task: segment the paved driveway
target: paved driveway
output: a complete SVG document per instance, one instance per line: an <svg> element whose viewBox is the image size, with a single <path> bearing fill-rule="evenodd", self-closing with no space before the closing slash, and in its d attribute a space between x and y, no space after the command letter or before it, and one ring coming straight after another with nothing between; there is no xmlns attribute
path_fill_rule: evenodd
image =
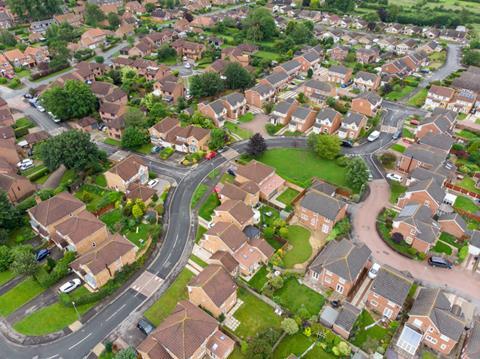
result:
<svg viewBox="0 0 480 359"><path fill-rule="evenodd" d="M432 285L441 287L472 300L477 304L480 304L480 287L479 282L480 276L467 271L460 267L456 267L451 270L447 270L429 267L425 262L415 261L405 257L390 249L380 237L377 233L375 226L376 218L382 208L389 206L389 199L390 193L388 183L384 180L375 180L370 183L370 188L371 192L367 200L356 207L352 208L352 219L353 231L355 239L364 243L371 249L373 258L381 264L387 264L401 271L408 271L418 280L427 285Z"/></svg>

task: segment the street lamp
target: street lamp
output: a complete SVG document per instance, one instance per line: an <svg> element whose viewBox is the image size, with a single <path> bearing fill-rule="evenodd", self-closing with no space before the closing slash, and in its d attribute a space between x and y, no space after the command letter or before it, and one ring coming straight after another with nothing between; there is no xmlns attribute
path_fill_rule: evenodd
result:
<svg viewBox="0 0 480 359"><path fill-rule="evenodd" d="M74 301L72 301L72 304L77 315L78 320L80 321L80 315L78 311Z"/></svg>

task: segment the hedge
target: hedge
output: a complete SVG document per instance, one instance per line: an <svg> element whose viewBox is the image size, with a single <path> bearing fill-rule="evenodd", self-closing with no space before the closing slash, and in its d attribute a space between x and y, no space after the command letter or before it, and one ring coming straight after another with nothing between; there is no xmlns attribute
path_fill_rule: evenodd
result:
<svg viewBox="0 0 480 359"><path fill-rule="evenodd" d="M16 138L18 138L24 136L28 134L28 128L29 130L30 126L21 126L23 127L18 127L14 129L14 133Z"/></svg>
<svg viewBox="0 0 480 359"><path fill-rule="evenodd" d="M38 282L42 287L47 288L52 286L63 278L69 274L69 265L75 258L75 252L66 252L63 258L57 261L57 262L51 271L42 275L36 275L35 277Z"/></svg>
<svg viewBox="0 0 480 359"><path fill-rule="evenodd" d="M30 181L34 181L48 174L49 173L49 169L46 167L44 167L39 170L27 176L26 176Z"/></svg>

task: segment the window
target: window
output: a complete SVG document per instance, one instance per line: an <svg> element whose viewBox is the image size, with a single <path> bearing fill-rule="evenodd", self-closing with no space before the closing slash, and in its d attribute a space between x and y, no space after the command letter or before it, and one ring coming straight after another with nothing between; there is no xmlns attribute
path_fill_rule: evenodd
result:
<svg viewBox="0 0 480 359"><path fill-rule="evenodd" d="M441 344L440 348L441 350L445 350L447 347L447 345L445 344Z"/></svg>
<svg viewBox="0 0 480 359"><path fill-rule="evenodd" d="M437 344L438 341L436 341L438 340L428 335L425 338L427 341L433 344Z"/></svg>
<svg viewBox="0 0 480 359"><path fill-rule="evenodd" d="M329 230L330 228L328 224L323 224L322 227L322 232L327 234L328 232L329 234Z"/></svg>
<svg viewBox="0 0 480 359"><path fill-rule="evenodd" d="M423 322L422 321L418 319L414 319L413 324L415 326L419 328L421 328L423 324Z"/></svg>
<svg viewBox="0 0 480 359"><path fill-rule="evenodd" d="M318 280L319 276L318 272L312 271L312 276L311 274L312 278L314 278L316 280Z"/></svg>
<svg viewBox="0 0 480 359"><path fill-rule="evenodd" d="M336 289L337 292L341 294L343 293L344 289L344 288L341 284L337 284Z"/></svg>
<svg viewBox="0 0 480 359"><path fill-rule="evenodd" d="M371 300L370 302L371 306L376 307L378 306L378 302L374 300Z"/></svg>
<svg viewBox="0 0 480 359"><path fill-rule="evenodd" d="M393 311L389 308L385 308L383 312L383 315L388 318L391 319L393 315Z"/></svg>
<svg viewBox="0 0 480 359"><path fill-rule="evenodd" d="M374 298L378 298L380 296L378 294L374 292L375 293L372 293Z"/></svg>

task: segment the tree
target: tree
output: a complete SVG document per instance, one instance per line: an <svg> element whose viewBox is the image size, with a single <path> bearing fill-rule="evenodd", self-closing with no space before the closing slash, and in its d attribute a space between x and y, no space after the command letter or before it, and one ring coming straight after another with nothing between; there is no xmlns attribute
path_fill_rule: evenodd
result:
<svg viewBox="0 0 480 359"><path fill-rule="evenodd" d="M335 356L342 357L349 357L351 353L351 348L346 342L342 341L332 348L332 352L333 352Z"/></svg>
<svg viewBox="0 0 480 359"><path fill-rule="evenodd" d="M473 49L465 49L463 53L463 63L466 65L480 66L480 51Z"/></svg>
<svg viewBox="0 0 480 359"><path fill-rule="evenodd" d="M380 161L385 168L393 168L393 165L396 163L397 159L396 155L390 152L386 152L380 156Z"/></svg>
<svg viewBox="0 0 480 359"><path fill-rule="evenodd" d="M250 139L247 146L247 154L253 157L257 157L262 154L267 150L267 145L264 139L261 134L257 133L250 138Z"/></svg>
<svg viewBox="0 0 480 359"><path fill-rule="evenodd" d="M139 219L143 216L144 212L139 204L134 204L132 208L132 214L134 218L138 220Z"/></svg>
<svg viewBox="0 0 480 359"><path fill-rule="evenodd" d="M72 168L78 171L95 168L101 163L107 160L105 152L99 150L95 144L91 142L89 134L74 130L70 130L59 135L48 139L38 145L38 154L50 171L53 171L63 164L68 168Z"/></svg>
<svg viewBox="0 0 480 359"><path fill-rule="evenodd" d="M282 277L278 275L279 276L274 276L269 282L269 284L272 288L276 290L281 289L284 285L284 281Z"/></svg>
<svg viewBox="0 0 480 359"><path fill-rule="evenodd" d="M69 66L69 60L71 55L70 51L67 47L67 42L62 40L57 40L49 43L48 48L51 60L48 64L49 70L56 71Z"/></svg>
<svg viewBox="0 0 480 359"><path fill-rule="evenodd" d="M275 21L271 13L265 8L258 7L253 9L249 11L246 18L243 23L243 28L245 32L245 37L250 40L255 41L261 41L268 40L273 38L277 32Z"/></svg>
<svg viewBox="0 0 480 359"><path fill-rule="evenodd" d="M288 36L297 44L302 44L308 42L312 38L313 34L313 28L311 28L304 22L290 21L287 25L286 31L285 31Z"/></svg>
<svg viewBox="0 0 480 359"><path fill-rule="evenodd" d="M19 226L22 222L21 214L19 212L12 204L9 200L6 193L2 190L0 190L0 228L5 229L11 230Z"/></svg>
<svg viewBox="0 0 480 359"><path fill-rule="evenodd" d="M131 149L139 147L144 144L149 143L149 138L148 131L142 128L129 126L131 127L126 127L122 136L121 143L122 147Z"/></svg>
<svg viewBox="0 0 480 359"><path fill-rule="evenodd" d="M35 274L38 268L38 264L36 260L35 256L30 246L17 246L12 249L12 260L10 268L17 275L23 275L27 276Z"/></svg>
<svg viewBox="0 0 480 359"><path fill-rule="evenodd" d="M54 43L56 41L60 41L68 43L74 41L78 36L76 31L71 24L67 23L68 22L64 22L59 25L53 23L47 28L46 35L47 44Z"/></svg>
<svg viewBox="0 0 480 359"><path fill-rule="evenodd" d="M2 30L0 33L0 43L4 45L4 46L11 47L15 46L17 43L17 41L14 35L8 31L6 30Z"/></svg>
<svg viewBox="0 0 480 359"><path fill-rule="evenodd" d="M176 51L171 46L167 44L163 44L157 51L157 60L161 62L170 59L175 59L177 55Z"/></svg>
<svg viewBox="0 0 480 359"><path fill-rule="evenodd" d="M265 114L270 114L272 112L275 105L274 102L268 101L270 102L265 102L263 105L263 107Z"/></svg>
<svg viewBox="0 0 480 359"><path fill-rule="evenodd" d="M303 104L307 102L308 100L308 99L304 92L299 92L296 98L299 103Z"/></svg>
<svg viewBox="0 0 480 359"><path fill-rule="evenodd" d="M135 359L137 358L137 354L134 348L130 347L127 348L122 350L115 354L114 359Z"/></svg>
<svg viewBox="0 0 480 359"><path fill-rule="evenodd" d="M239 89L244 90L252 85L253 79L252 75L240 64L236 62L230 62L225 68L224 75L226 78L225 83L227 88L232 89Z"/></svg>
<svg viewBox="0 0 480 359"><path fill-rule="evenodd" d="M370 174L369 170L364 160L358 157L353 157L349 162L347 166L346 179L347 183L355 192L359 192L362 188L367 182Z"/></svg>
<svg viewBox="0 0 480 359"><path fill-rule="evenodd" d="M146 125L146 117L144 113L139 109L135 107L129 107L124 116L126 127L145 127Z"/></svg>
<svg viewBox="0 0 480 359"><path fill-rule="evenodd" d="M75 80L67 80L64 85L64 87L55 86L45 92L42 96L42 101L46 109L54 114L58 118L62 120L67 120L75 118L83 118L93 113L97 107L97 99L88 85L81 81Z"/></svg>
<svg viewBox="0 0 480 359"><path fill-rule="evenodd" d="M111 13L108 13L107 18L109 25L109 27L113 30L117 29L119 26L121 21L119 15L113 12L109 12Z"/></svg>
<svg viewBox="0 0 480 359"><path fill-rule="evenodd" d="M210 135L210 140L208 144L210 150L217 150L224 147L226 141L228 137L224 130L219 128L216 128L211 130Z"/></svg>
<svg viewBox="0 0 480 359"><path fill-rule="evenodd" d="M103 56L98 55L96 56L95 57L95 62L98 63L104 63L105 60Z"/></svg>
<svg viewBox="0 0 480 359"><path fill-rule="evenodd" d="M224 87L224 83L219 74L214 72L205 72L204 74L198 75L193 76L190 81L190 93L192 97L199 98L205 97L214 96L223 91Z"/></svg>
<svg viewBox="0 0 480 359"><path fill-rule="evenodd" d="M0 247L0 272L3 272L9 269L13 260L13 257L10 248L4 245L3 245L1 246Z"/></svg>
<svg viewBox="0 0 480 359"><path fill-rule="evenodd" d="M286 318L281 322L281 326L284 331L289 335L293 335L297 333L299 330L298 324L296 322L293 318Z"/></svg>
<svg viewBox="0 0 480 359"><path fill-rule="evenodd" d="M97 27L98 24L104 20L105 20L105 15L102 11L98 5L90 3L86 3L85 11L84 15L85 23L93 27Z"/></svg>
<svg viewBox="0 0 480 359"><path fill-rule="evenodd" d="M62 0L7 0L7 4L9 9L16 15L25 20L25 19L38 20L47 18L56 13L60 13L63 2Z"/></svg>
<svg viewBox="0 0 480 359"><path fill-rule="evenodd" d="M307 78L311 79L312 78L314 73L313 74L313 69L311 68L309 68L307 72Z"/></svg>
<svg viewBox="0 0 480 359"><path fill-rule="evenodd" d="M341 148L341 144L340 140L337 135L319 134L319 135L312 133L307 137L307 143L312 150L320 157L325 159L332 160L336 158L340 154Z"/></svg>

